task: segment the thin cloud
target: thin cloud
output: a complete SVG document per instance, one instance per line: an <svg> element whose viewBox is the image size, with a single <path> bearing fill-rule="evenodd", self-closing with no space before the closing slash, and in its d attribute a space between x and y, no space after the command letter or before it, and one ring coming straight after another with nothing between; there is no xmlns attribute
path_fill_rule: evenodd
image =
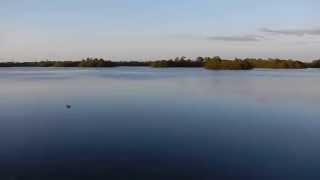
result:
<svg viewBox="0 0 320 180"><path fill-rule="evenodd" d="M209 40L221 41L238 42L254 42L259 41L264 38L262 36L252 35L240 35L238 36L213 36L206 38Z"/></svg>
<svg viewBox="0 0 320 180"><path fill-rule="evenodd" d="M296 36L313 35L320 35L320 28L308 29L286 29L278 30L267 28L263 28L259 30L262 32L275 34L284 35L291 35Z"/></svg>

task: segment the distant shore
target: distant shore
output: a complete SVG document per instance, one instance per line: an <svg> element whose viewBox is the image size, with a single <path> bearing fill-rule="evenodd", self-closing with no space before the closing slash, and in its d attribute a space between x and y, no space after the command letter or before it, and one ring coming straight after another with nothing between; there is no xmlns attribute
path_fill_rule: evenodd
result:
<svg viewBox="0 0 320 180"><path fill-rule="evenodd" d="M146 61L113 61L96 58L87 58L80 61L53 61L45 60L47 61L21 62L0 62L0 67L82 67L86 68L95 67L110 67L129 66L140 67L138 66L147 67L159 68L182 67L202 67L207 69L216 70L248 70L256 68L283 69L292 69L315 68L320 68L320 60L315 60L311 62L304 62L296 60L284 59L260 59L252 58L240 59L236 58L232 60L223 59L218 56L214 57L199 57L195 59L188 59L184 57L180 57L173 59L166 60Z"/></svg>

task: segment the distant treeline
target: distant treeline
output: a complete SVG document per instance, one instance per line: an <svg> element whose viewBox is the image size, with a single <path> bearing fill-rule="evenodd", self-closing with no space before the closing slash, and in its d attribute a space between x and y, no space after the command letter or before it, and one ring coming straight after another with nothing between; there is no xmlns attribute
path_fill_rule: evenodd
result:
<svg viewBox="0 0 320 180"><path fill-rule="evenodd" d="M28 62L0 62L0 67L108 67L127 66L149 66L149 62L131 61L120 61L118 62L101 59L95 58L87 58L80 61L50 61Z"/></svg>
<svg viewBox="0 0 320 180"><path fill-rule="evenodd" d="M246 70L256 68L288 69L316 68L320 68L320 60L316 60L310 63L302 62L302 61L278 59L258 59L252 58L228 60L220 58L219 55L215 57L199 57L195 59L188 59L185 57L180 57L173 59L166 60L148 61L140 62L142 61L111 61L102 59L94 58L87 58L80 61L50 61L28 62L0 62L0 67L84 67L88 68L93 67L107 67L130 66L148 66L156 68L183 67L203 67L207 69L220 70Z"/></svg>

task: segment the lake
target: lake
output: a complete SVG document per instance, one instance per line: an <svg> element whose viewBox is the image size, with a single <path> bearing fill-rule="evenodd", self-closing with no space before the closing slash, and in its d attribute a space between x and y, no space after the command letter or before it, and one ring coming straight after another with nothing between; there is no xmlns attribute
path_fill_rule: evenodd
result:
<svg viewBox="0 0 320 180"><path fill-rule="evenodd" d="M120 67L99 69L59 68L0 68L0 75L0 175L1 179L40 179L159 179L163 180L184 179L210 180L215 179L277 179L281 180L306 179L320 179L320 111L320 70L314 69L292 70L271 70L259 69L247 71L213 71L197 68L173 68L157 69L142 67Z"/></svg>

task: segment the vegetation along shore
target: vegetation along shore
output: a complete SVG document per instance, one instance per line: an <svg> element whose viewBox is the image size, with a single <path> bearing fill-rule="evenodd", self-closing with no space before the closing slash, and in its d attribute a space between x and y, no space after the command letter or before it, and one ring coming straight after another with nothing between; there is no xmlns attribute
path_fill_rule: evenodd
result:
<svg viewBox="0 0 320 180"><path fill-rule="evenodd" d="M0 62L0 67L82 67L86 68L95 67L108 67L131 66L142 66L158 68L183 67L202 67L207 69L216 70L249 70L255 68L287 69L319 68L320 68L320 60L315 60L311 62L304 62L295 60L285 59L264 59L248 58L242 59L236 58L232 60L223 59L218 56L214 57L199 57L195 59L188 59L185 57L178 57L174 59L165 60L147 61L113 61L96 58L87 58L80 61L53 61L45 60L47 61L21 62Z"/></svg>

